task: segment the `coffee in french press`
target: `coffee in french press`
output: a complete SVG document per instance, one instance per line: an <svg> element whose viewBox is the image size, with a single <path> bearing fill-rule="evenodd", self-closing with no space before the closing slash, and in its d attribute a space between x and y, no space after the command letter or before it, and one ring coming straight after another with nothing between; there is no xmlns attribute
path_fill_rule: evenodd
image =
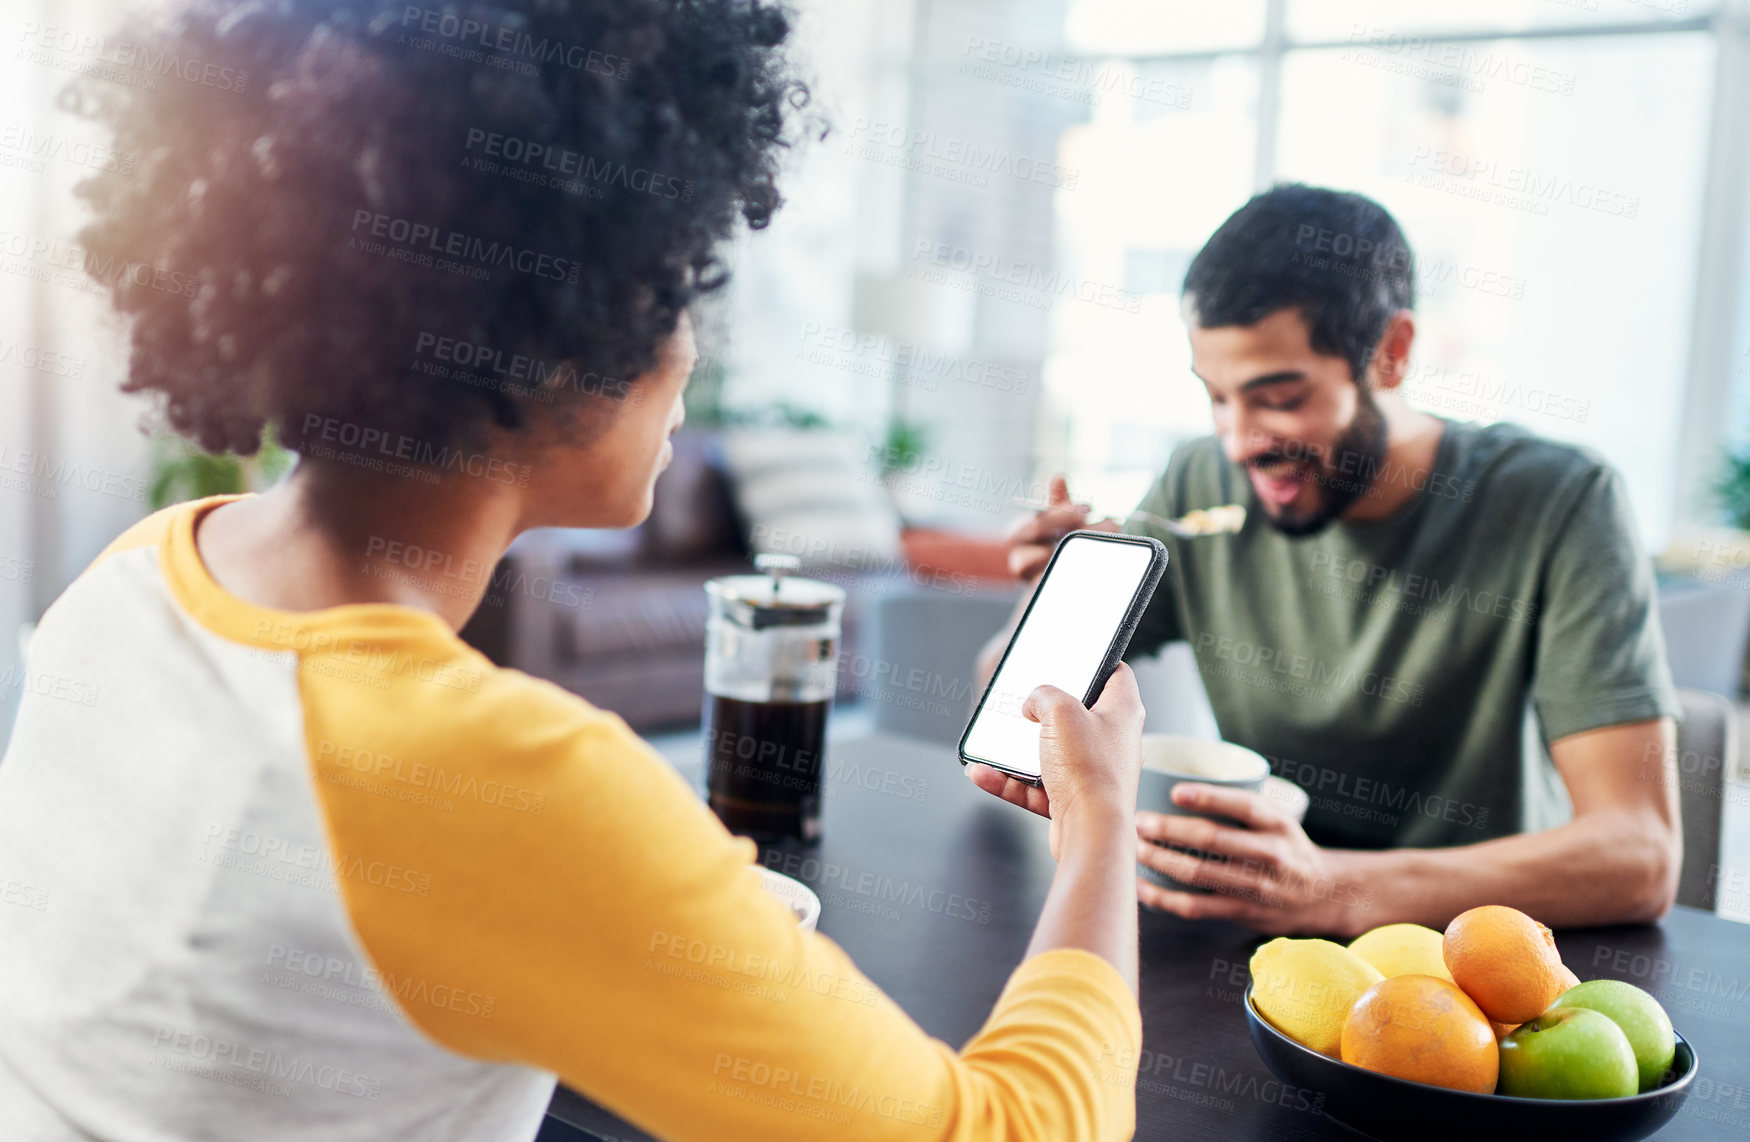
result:
<svg viewBox="0 0 1750 1142"><path fill-rule="evenodd" d="M706 640L704 722L706 801L730 831L762 840L794 839L819 840L828 716L834 692L844 590L831 584L785 575L800 565L792 556L760 555L755 562L765 574L721 577L708 582L709 610Z"/></svg>

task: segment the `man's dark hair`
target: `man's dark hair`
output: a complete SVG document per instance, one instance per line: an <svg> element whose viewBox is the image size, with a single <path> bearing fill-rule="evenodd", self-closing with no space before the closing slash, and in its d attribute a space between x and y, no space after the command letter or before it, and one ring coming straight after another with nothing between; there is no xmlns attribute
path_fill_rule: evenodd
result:
<svg viewBox="0 0 1750 1142"><path fill-rule="evenodd" d="M170 424L208 449L253 453L270 422L293 447L316 420L420 442L417 451L476 443L487 431L616 407L630 381L648 370L687 306L728 278L719 250L740 221L762 229L781 203L775 176L808 95L780 54L791 24L780 0L182 0L168 18L140 17L124 33L140 60L200 61L126 83L93 74L67 89L73 109L109 127L122 162L79 186L95 215L80 235L87 266L131 322L130 390L160 394Z"/></svg>
<svg viewBox="0 0 1750 1142"><path fill-rule="evenodd" d="M1362 195L1297 184L1282 184L1254 197L1223 222L1191 262L1182 288L1199 327L1250 326L1283 309L1299 309L1308 324L1311 346L1318 352L1347 359L1358 384L1393 314L1414 307L1414 258L1399 225L1383 207Z"/></svg>

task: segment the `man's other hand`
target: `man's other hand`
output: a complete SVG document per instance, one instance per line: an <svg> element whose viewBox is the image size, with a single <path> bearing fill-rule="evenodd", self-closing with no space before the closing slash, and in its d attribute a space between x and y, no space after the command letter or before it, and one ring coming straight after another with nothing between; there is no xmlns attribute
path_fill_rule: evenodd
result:
<svg viewBox="0 0 1750 1142"><path fill-rule="evenodd" d="M1229 819L1233 822L1139 811L1136 815L1139 862L1180 882L1210 890L1208 894L1169 890L1138 876L1138 900L1144 905L1191 919L1225 919L1267 934L1358 934L1372 926L1373 893L1363 890L1341 871L1341 855L1312 843L1295 818L1262 794L1198 783L1182 783L1173 790L1173 803L1185 809ZM1205 855L1176 851L1163 845L1181 846Z"/></svg>
<svg viewBox="0 0 1750 1142"><path fill-rule="evenodd" d="M1071 531L1082 529L1117 532L1122 530L1114 520L1106 519L1093 523L1086 522L1092 505L1073 502L1069 494L1066 477L1059 473L1050 479L1047 508L1016 525L1009 534L1008 568L1013 577L1033 584L1044 569L1059 541Z"/></svg>

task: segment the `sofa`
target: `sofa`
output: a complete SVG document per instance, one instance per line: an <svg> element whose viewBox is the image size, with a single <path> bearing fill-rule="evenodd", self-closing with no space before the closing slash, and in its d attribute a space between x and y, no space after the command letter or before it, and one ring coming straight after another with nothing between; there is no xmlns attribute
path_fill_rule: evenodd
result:
<svg viewBox="0 0 1750 1142"><path fill-rule="evenodd" d="M674 436L674 460L656 483L652 513L642 525L628 531L542 530L519 536L494 574L493 586L462 636L495 662L554 682L603 708L617 712L642 733L698 726L702 716L707 579L754 572L751 540L783 530L761 527L746 511L722 433L684 430ZM957 594L972 595L978 583L999 592L1014 589L1007 579L1003 539L897 525L900 543L898 558L836 558L805 565L800 574L833 582L846 589L838 689L839 701L879 699L880 674L869 669L875 644L873 626L884 598L912 592L941 593L928 584L951 582Z"/></svg>

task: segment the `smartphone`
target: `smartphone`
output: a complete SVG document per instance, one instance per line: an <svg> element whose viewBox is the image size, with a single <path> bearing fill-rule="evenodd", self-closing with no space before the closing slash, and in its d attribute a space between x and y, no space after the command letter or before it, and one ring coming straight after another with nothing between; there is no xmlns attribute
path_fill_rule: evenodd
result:
<svg viewBox="0 0 1750 1142"><path fill-rule="evenodd" d="M982 763L1035 786L1042 785L1039 746L1041 726L1023 716L1020 709L1033 689L1047 683L1082 697L1083 705L1092 706L1118 663L1167 566L1167 548L1154 538L1078 529L1060 540L958 745L961 764Z"/></svg>

